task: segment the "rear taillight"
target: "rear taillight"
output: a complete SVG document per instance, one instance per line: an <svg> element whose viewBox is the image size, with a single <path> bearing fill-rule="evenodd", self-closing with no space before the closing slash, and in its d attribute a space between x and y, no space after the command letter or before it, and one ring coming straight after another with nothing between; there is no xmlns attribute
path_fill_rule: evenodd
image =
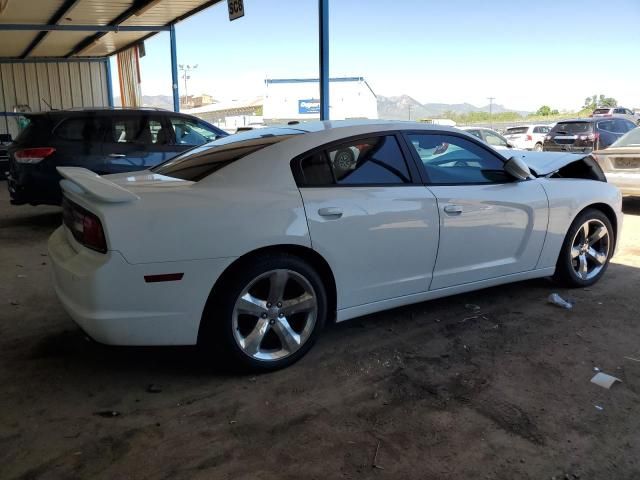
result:
<svg viewBox="0 0 640 480"><path fill-rule="evenodd" d="M54 153L56 149L52 147L39 147L35 148L29 148L18 150L14 152L14 157L16 162L26 164L33 164L38 163Z"/></svg>
<svg viewBox="0 0 640 480"><path fill-rule="evenodd" d="M63 219L64 223L71 232L77 241L88 248L104 254L107 250L106 241L102 225L98 217L94 214L65 198L63 200Z"/></svg>
<svg viewBox="0 0 640 480"><path fill-rule="evenodd" d="M526 139L527 141L531 141L533 140L532 135L526 135Z"/></svg>

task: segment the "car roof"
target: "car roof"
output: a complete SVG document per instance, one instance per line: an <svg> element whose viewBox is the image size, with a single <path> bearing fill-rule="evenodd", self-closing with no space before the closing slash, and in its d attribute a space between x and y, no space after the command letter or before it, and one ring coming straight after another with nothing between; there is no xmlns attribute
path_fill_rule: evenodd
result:
<svg viewBox="0 0 640 480"><path fill-rule="evenodd" d="M70 116L88 114L105 114L134 115L144 113L168 114L193 117L190 115L160 108L148 107L95 107L91 108L74 108L57 110L57 109L39 112L25 112L21 114L27 117L36 116Z"/></svg>

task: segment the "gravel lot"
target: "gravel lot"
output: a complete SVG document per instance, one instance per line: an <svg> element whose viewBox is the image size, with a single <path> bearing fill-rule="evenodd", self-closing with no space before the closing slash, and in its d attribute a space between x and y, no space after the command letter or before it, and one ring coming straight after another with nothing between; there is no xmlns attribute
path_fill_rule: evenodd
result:
<svg viewBox="0 0 640 480"><path fill-rule="evenodd" d="M592 288L567 291L546 280L528 281L393 310L329 327L309 356L285 371L254 377L227 374L202 363L194 348L110 348L87 342L57 302L50 283L45 239L61 222L58 208L9 206L5 182L0 184L0 479L33 478L300 479L358 478L423 479L489 478L494 479L640 479L640 360L640 345L640 200L626 202L622 246L602 282ZM589 382L596 367L623 380L608 391ZM573 310L566 311L545 303L550 292L556 292L577 302Z"/></svg>

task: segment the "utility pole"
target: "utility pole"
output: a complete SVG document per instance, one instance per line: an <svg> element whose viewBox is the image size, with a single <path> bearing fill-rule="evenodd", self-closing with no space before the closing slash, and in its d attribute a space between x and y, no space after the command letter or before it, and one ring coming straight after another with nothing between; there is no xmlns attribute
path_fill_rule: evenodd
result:
<svg viewBox="0 0 640 480"><path fill-rule="evenodd" d="M182 73L182 77L184 81L184 87L185 91L184 96L184 103L186 107L188 100L188 93L187 82L190 78L190 73L198 67L198 64L192 65L185 64L187 65L180 64L179 69Z"/></svg>
<svg viewBox="0 0 640 480"><path fill-rule="evenodd" d="M490 103L489 104L489 114L490 128L493 129L492 116L492 110L493 100L495 100L495 97L487 97Z"/></svg>

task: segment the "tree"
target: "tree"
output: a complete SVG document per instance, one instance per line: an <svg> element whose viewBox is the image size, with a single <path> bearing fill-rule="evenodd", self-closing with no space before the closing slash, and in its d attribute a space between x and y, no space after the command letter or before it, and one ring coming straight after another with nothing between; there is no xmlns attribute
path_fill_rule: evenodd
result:
<svg viewBox="0 0 640 480"><path fill-rule="evenodd" d="M536 115L543 116L548 116L552 114L552 108L547 105L543 105L536 111Z"/></svg>
<svg viewBox="0 0 640 480"><path fill-rule="evenodd" d="M593 110L601 106L604 107L617 107L617 100L612 97L607 97L601 93L599 96L595 94L586 98L584 104L583 109Z"/></svg>

